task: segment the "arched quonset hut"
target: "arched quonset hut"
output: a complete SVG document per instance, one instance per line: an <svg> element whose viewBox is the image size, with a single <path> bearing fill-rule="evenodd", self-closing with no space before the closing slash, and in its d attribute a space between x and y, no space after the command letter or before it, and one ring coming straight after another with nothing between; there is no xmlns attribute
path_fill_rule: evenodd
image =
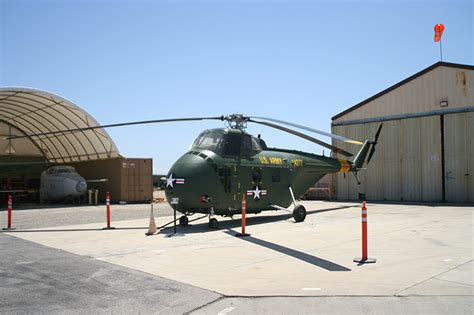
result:
<svg viewBox="0 0 474 315"><path fill-rule="evenodd" d="M106 190L110 190L114 200L136 201L151 199L152 167L151 159L139 159L129 160L122 157L113 141L103 128L61 133L52 133L57 131L86 128L100 125L92 116L78 106L66 99L50 92L35 89L19 87L0 88L0 170L0 181L11 180L16 187L22 189L31 189L38 185L40 172L48 165L55 164L64 164L73 165L85 178L108 178L109 182L97 185L102 197ZM142 186L130 184L130 176L134 177L133 183L140 182ZM17 135L26 137L12 140L8 137Z"/></svg>

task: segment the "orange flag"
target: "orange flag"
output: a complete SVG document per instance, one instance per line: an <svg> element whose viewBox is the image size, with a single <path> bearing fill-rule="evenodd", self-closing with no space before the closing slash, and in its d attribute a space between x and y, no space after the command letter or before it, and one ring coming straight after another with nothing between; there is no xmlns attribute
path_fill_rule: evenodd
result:
<svg viewBox="0 0 474 315"><path fill-rule="evenodd" d="M434 27L435 34L434 36L434 40L435 42L439 42L441 39L444 29L444 25L442 24L436 24Z"/></svg>

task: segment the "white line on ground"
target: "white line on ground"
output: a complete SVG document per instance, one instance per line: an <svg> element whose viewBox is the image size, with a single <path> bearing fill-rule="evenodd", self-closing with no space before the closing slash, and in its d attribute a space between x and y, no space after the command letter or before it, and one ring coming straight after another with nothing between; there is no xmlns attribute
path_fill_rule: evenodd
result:
<svg viewBox="0 0 474 315"><path fill-rule="evenodd" d="M229 313L235 309L234 307L229 307L225 309L218 313L218 315L224 315Z"/></svg>

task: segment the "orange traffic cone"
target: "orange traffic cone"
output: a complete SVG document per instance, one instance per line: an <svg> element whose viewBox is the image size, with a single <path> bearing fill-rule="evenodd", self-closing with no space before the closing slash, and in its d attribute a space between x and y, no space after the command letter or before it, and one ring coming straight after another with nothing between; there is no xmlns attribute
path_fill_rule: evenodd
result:
<svg viewBox="0 0 474 315"><path fill-rule="evenodd" d="M149 227L148 231L145 233L147 236L155 234L157 231L156 223L155 222L153 212L153 208L152 206L151 211L150 218Z"/></svg>

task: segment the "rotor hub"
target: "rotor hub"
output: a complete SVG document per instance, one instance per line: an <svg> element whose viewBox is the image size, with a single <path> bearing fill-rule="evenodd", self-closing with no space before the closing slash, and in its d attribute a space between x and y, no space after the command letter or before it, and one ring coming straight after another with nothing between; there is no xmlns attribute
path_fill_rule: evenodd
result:
<svg viewBox="0 0 474 315"><path fill-rule="evenodd" d="M230 115L222 116L221 119L226 122L227 126L230 128L234 129L245 130L247 127L247 122L249 121L249 117L245 116L242 114L232 114Z"/></svg>

